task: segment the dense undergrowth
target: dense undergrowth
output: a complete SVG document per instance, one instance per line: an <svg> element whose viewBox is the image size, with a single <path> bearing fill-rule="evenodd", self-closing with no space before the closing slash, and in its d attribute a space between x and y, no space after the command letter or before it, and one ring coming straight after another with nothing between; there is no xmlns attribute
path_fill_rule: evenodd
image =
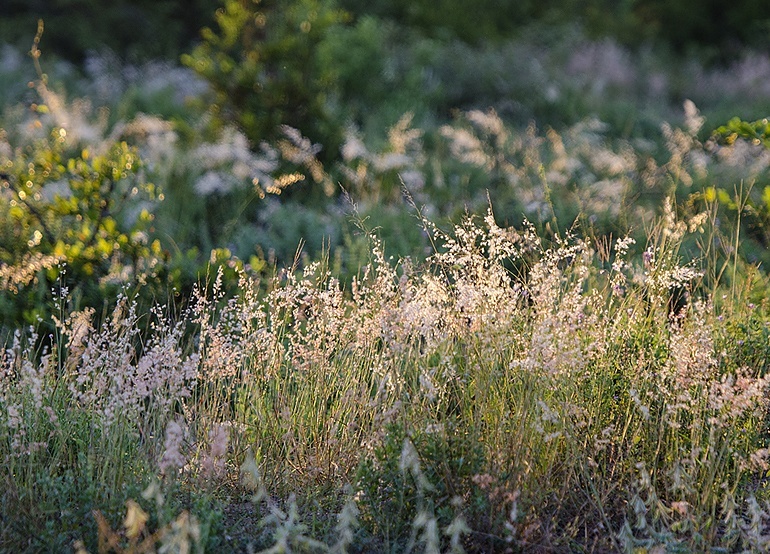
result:
<svg viewBox="0 0 770 554"><path fill-rule="evenodd" d="M290 126L279 126L280 139L255 145L242 130L201 109L197 99L206 97L207 87L190 72L158 63L116 71L110 58L94 58L91 80L70 85L88 96L72 98L39 66L25 102L6 106L0 140L2 201L0 256L2 323L6 330L47 318L52 306L51 286L61 278L81 307L110 308L119 290L141 282L147 305L170 296L185 300L208 264L228 263L228 283L235 282L234 268L247 267L264 273L272 266L291 265L301 242L305 262L327 255L335 272L347 285L368 257L367 239L352 222L361 218L382 237L388 255L424 260L432 247L415 216L418 211L443 226L470 213L482 213L492 197L500 222L518 226L527 217L545 237L577 223L586 236L599 240L630 234L641 244L665 197L673 198L679 213L689 218L716 201L721 212L714 247L720 247L737 225L743 239L734 245L749 264L767 264L770 214L768 171L770 152L754 134L734 122L708 133L708 118L689 100L684 102L679 126L665 122L672 108L663 103L648 123L659 126L652 139L642 135L618 136L618 127L592 116L561 126L516 125L493 109L457 111L452 118L419 126L417 112L401 113L381 137L351 125L333 163L322 163L318 156L325 148ZM604 58L626 56L621 50L586 43L575 52L597 71L593 91L585 88L566 71L553 86L584 99L579 113L590 113L602 98L624 98L617 76L601 74L613 65ZM715 72L701 77L712 84L735 79L749 69L741 65L726 73ZM745 80L746 98L770 66L756 58L756 78ZM21 60L8 51L9 79L23 79ZM544 50L543 65L560 64L552 50ZM552 101L559 110L571 109L558 93ZM628 88L650 76L629 75ZM685 259L694 255L694 242L685 243ZM64 276L55 267L63 261L69 268ZM527 85L548 88L548 80ZM383 115L374 113L370 128Z"/></svg>
<svg viewBox="0 0 770 554"><path fill-rule="evenodd" d="M760 273L742 268L731 287L706 286L709 263L680 265L678 248L688 233L709 237L715 213L679 222L668 205L639 257L628 257L629 237L601 248L579 236L564 235L547 244L527 223L519 230L497 226L491 207L483 221L466 220L447 235L425 223L438 248L423 267L387 261L374 237L370 262L345 290L322 263L282 272L264 285L243 272L236 296L222 291L222 271L178 315L161 306L141 315L130 298L121 298L110 316L98 325L92 310L70 311L62 290L54 335L42 342L32 329L18 332L2 354L2 454L6 464L1 538L4 549L39 551L77 547L83 550L148 552L157 547L287 551L641 551L761 550L768 543L767 302L751 303L752 294L767 286Z"/></svg>
<svg viewBox="0 0 770 554"><path fill-rule="evenodd" d="M0 58L0 226L0 461L0 551L150 552L228 551L303 552L722 552L766 550L770 542L768 384L770 306L766 303L770 208L766 120L745 123L767 111L768 56L752 52L721 68L588 37L570 26L543 36L541 27L493 45L417 36L362 16L336 34L308 35L339 89L321 108L340 144L313 141L282 119L253 119L271 109L270 98L228 98L230 73L206 75L162 61L127 66L108 54L91 55L81 69L40 59L39 33L29 63L8 46ZM186 59L190 68L209 57L260 73L236 47L231 59L211 53L222 30Z"/></svg>

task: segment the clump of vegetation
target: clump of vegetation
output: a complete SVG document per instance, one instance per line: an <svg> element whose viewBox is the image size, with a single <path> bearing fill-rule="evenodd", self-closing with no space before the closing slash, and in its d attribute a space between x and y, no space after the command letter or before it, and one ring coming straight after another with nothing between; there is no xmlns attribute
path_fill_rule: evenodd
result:
<svg viewBox="0 0 770 554"><path fill-rule="evenodd" d="M596 550L631 548L753 548L765 541L763 476L767 466L767 377L762 366L744 364L762 355L743 322L765 314L768 307L747 302L759 282L751 272L728 289L704 286L708 266L680 263L679 247L688 233L707 234L715 221L707 215L679 222L669 206L639 257L628 257L633 239L620 239L605 251L577 235L557 235L545 243L528 222L520 229L498 227L491 207L482 223L469 218L448 235L425 222L438 248L424 267L388 262L373 238L370 263L347 291L322 263L282 271L266 288L242 272L238 296L227 297L220 270L209 291L199 289L188 311L175 317L159 306L150 313L150 327L139 344L141 317L128 299L121 300L109 320L96 326L92 312L68 312L64 297L52 347L36 353L36 337L20 333L3 355L3 455L8 469L3 513L21 515L9 521L5 542L50 522L42 506L59 502L80 506L49 523L92 550L97 533L74 532L76 522L88 519L88 505L116 515L125 500L132 515L123 535L114 535L107 515L97 516L100 540L162 540L164 520L151 521L136 492L156 478L174 496L177 509L200 510L197 521L209 521L205 540L222 541L215 526L227 524L218 514L234 502L256 502L252 518L266 530L240 539L259 548L345 544L368 550L498 549L506 546L566 549L570 544ZM208 491L209 508L184 499L194 490ZM683 303L670 302L676 291L686 291ZM250 475L236 487L240 466Z"/></svg>
<svg viewBox="0 0 770 554"><path fill-rule="evenodd" d="M318 47L327 33L333 32L333 27L344 19L344 14L331 3L323 0L280 1L263 3L250 0L227 0L216 15L218 32L208 28L203 30L203 42L189 54L182 57L182 62L207 80L216 94L216 115L225 121L237 123L254 146L263 141L272 142L279 137L282 124L301 130L314 141L322 143L333 153L339 140L340 128L330 115L326 95L333 91L334 83L320 62Z"/></svg>
<svg viewBox="0 0 770 554"><path fill-rule="evenodd" d="M710 67L561 28L565 32L507 35L500 21L480 19L498 42L474 41L452 13L411 10L408 28L391 19L402 7L344 3L352 19L333 2L227 2L184 68L155 62L125 66L110 54L88 55L83 76L57 61L43 74L36 39L30 78L11 49L2 49L3 98L12 99L0 115L0 304L3 346L0 350L0 550L101 552L238 551L399 552L576 551L682 552L763 550L770 540L768 413L770 310L766 301L770 192L767 122L734 120L710 133L729 114L762 113L768 57L750 53L731 65ZM642 15L624 4L625 26ZM423 32L436 18L445 29Z"/></svg>
<svg viewBox="0 0 770 554"><path fill-rule="evenodd" d="M56 282L86 304L93 304L106 296L113 296L129 282L156 283L164 262L159 241L150 239L153 205L159 199L155 187L144 179L140 157L135 149L117 140L90 149L80 137L68 135L69 122L64 108L41 80L38 91L46 103L33 106L37 116L23 123L28 132L23 138L10 136L5 130L0 135L0 162L2 169L0 204L0 273L2 281L2 326L38 323L52 303L51 288Z"/></svg>

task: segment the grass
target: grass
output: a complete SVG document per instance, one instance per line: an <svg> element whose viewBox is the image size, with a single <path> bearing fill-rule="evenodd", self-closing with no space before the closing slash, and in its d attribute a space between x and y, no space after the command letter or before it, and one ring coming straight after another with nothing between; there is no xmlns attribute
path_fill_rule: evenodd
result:
<svg viewBox="0 0 770 554"><path fill-rule="evenodd" d="M445 121L422 127L420 114L401 114L378 140L351 127L335 167L320 167L317 146L291 128L279 143L253 148L238 129L212 126L207 114L169 98L206 93L183 72L152 64L81 84L97 105L72 100L38 80L45 110L14 104L3 112L0 139L2 190L0 283L3 306L23 324L10 326L0 359L0 550L12 552L521 552L702 552L763 551L770 541L768 391L770 309L766 297L767 150L741 139L726 145L706 137L704 118L692 102L685 102L682 126L624 105L623 90L653 79L658 59L628 71L613 62L640 55L570 37L556 50L513 44L498 52L461 46L433 53L437 67L454 56L471 68L536 57L544 65L511 71L524 91L551 84L555 92L535 106L517 106L517 113L553 112L562 126L540 127L471 105ZM80 186L92 192L101 186L121 200L122 218L106 218L99 199L80 195L105 226L91 268L110 267L77 283L61 266L56 241L35 234L35 216L59 224L55 210ZM123 139L131 159L112 163L153 193L142 196L112 185L99 154ZM686 66L704 82L730 82L730 70L744 76L731 95L764 71L764 58L748 56L742 65L720 71ZM129 245L136 245L135 276L117 266ZM70 232L87 236L88 216L75 209ZM576 80L566 67L576 41L575 68L598 79ZM96 288L109 281L98 302L84 300L83 286ZM711 112L723 107L705 91L700 98ZM22 72L19 61L4 50L12 75ZM674 64L662 87L679 87ZM118 82L133 87L125 98L108 85ZM646 120L642 136L632 134L636 116ZM589 108L605 100L618 114ZM614 119L609 127L588 112Z"/></svg>
<svg viewBox="0 0 770 554"><path fill-rule="evenodd" d="M236 296L223 292L220 271L208 291L200 289L188 311L173 317L161 308L140 316L126 298L100 327L92 327L90 312L62 313L50 342L22 332L4 354L2 454L6 462L2 548L24 551L77 548L93 551L149 552L174 545L276 551L558 551L757 549L766 544L767 374L757 361L766 355L767 305L751 305L745 298L764 283L748 271L731 289L704 288L703 270L678 264L678 248L688 229L669 214L652 230L643 257L628 258L629 241L619 241L603 255L578 235L540 239L531 225L519 230L497 226L491 208L483 222L469 218L448 235L426 224L440 247L423 267L389 262L373 238L371 263L347 290L320 263L279 273L266 288L243 273ZM669 300L673 288L687 290L687 299L675 313Z"/></svg>

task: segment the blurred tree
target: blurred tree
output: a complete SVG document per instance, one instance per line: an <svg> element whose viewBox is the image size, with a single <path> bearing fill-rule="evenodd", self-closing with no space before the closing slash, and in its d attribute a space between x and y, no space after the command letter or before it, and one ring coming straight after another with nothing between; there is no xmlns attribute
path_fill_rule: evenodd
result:
<svg viewBox="0 0 770 554"><path fill-rule="evenodd" d="M693 46L710 48L715 51L716 57L728 57L744 46L765 47L769 44L768 40L770 28L770 3L765 0L744 0L740 2L726 3L720 0L635 0L634 9L643 25L647 27L652 35L671 45L677 50L682 51Z"/></svg>
<svg viewBox="0 0 770 554"><path fill-rule="evenodd" d="M721 49L729 52L737 46L767 46L770 27L770 3L765 0L746 0L730 4L715 0L525 0L514 2L503 0L478 0L471 5L461 0L341 0L341 6L357 16L372 15L393 20L403 25L419 28L431 37L449 36L473 43L509 37L523 27L533 22L548 24L555 23L579 23L594 36L614 36L627 45L647 39L663 41L680 50L693 46Z"/></svg>
<svg viewBox="0 0 770 554"><path fill-rule="evenodd" d="M108 48L124 58L135 61L157 58L176 58L198 38L200 28L210 23L217 5L216 0L113 0L107 3L96 0L1 0L0 5L0 41L16 44L23 48L30 46L36 31L38 19L43 19L46 27L46 45L48 50L70 61L81 62L89 50Z"/></svg>
<svg viewBox="0 0 770 554"><path fill-rule="evenodd" d="M507 38L531 23L580 23L591 35L601 36L612 35L628 45L650 38L667 43L680 50L695 46L729 54L742 46L767 47L770 34L770 3L765 0L745 0L730 4L714 0L516 0L477 0L471 5L460 0L339 0L339 6L356 17L373 16L415 29L431 38L456 38L470 43ZM0 40L27 46L34 35L37 19L42 18L46 21L48 46L59 55L74 61L80 61L88 50L107 47L126 58L175 57L188 49L198 40L200 27L213 25L215 11L223 4L218 0L113 0L108 3L97 0L1 0L0 5ZM329 2L265 1L256 10L254 1L242 2L243 7L266 14L275 9L279 12L323 8L317 13L328 12Z"/></svg>
<svg viewBox="0 0 770 554"><path fill-rule="evenodd" d="M420 29L430 36L438 38L451 36L471 43L508 36L517 28L545 14L549 2L526 0L512 2L505 0L478 0L471 5L458 0L411 1L407 0L341 0L341 6L357 16L371 15L386 19L390 19L400 24Z"/></svg>
<svg viewBox="0 0 770 554"><path fill-rule="evenodd" d="M245 133L254 146L263 141L271 141L283 138L281 125L288 125L299 130L314 142L324 144L322 159L335 156L341 142L342 126L330 112L328 96L336 87L334 73L325 67L318 47L328 33L347 18L346 13L338 9L332 0L224 0L223 5L216 13L217 32L207 27L202 30L203 42L182 58L183 63L193 69L210 83L216 94L216 103L212 108L219 121L236 123Z"/></svg>

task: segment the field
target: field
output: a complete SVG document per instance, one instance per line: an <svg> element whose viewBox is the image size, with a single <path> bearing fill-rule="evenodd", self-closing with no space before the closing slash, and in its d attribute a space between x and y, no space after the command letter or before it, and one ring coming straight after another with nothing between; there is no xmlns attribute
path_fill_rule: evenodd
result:
<svg viewBox="0 0 770 554"><path fill-rule="evenodd" d="M711 63L703 52L685 54L590 36L574 26L532 27L489 44L431 37L363 16L351 23L323 10L301 32L308 44L276 41L286 52L228 43L228 29L244 23L235 2L217 16L222 32L176 60L127 61L104 50L75 65L47 51L42 25L29 53L9 44L0 48L0 359L0 552L428 552L762 552L770 548L770 280L770 124L770 56L747 48L728 62ZM242 94L242 87L265 73L255 59L285 56L311 45L322 63L317 83L297 85L310 66L268 78L259 94Z"/></svg>

